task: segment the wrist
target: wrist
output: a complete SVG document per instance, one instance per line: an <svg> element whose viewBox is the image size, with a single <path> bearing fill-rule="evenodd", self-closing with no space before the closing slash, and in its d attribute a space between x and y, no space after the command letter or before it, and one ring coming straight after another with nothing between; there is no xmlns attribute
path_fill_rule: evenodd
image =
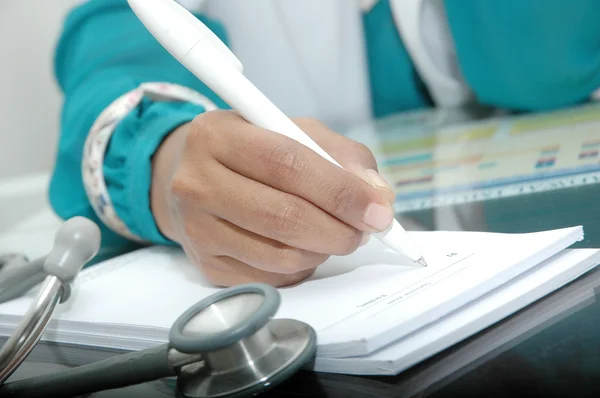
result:
<svg viewBox="0 0 600 398"><path fill-rule="evenodd" d="M150 200L151 210L158 228L161 233L167 238L176 242L180 242L179 235L177 232L175 212L171 194L171 182L176 171L183 151L185 142L189 128L189 123L186 123L173 130L162 142L152 159L152 174L150 196Z"/></svg>

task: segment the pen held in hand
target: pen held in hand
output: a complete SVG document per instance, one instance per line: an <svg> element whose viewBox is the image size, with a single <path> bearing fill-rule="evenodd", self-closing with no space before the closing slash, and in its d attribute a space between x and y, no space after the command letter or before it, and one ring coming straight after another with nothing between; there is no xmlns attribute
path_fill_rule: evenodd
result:
<svg viewBox="0 0 600 398"><path fill-rule="evenodd" d="M335 165L342 167L330 155L321 148L244 76L242 64L217 36L200 21L173 0L128 0L130 7L148 30L165 49L183 65L251 124L286 136L308 147ZM386 230L372 234L388 247L421 266L427 265L422 255L398 221L394 219Z"/></svg>

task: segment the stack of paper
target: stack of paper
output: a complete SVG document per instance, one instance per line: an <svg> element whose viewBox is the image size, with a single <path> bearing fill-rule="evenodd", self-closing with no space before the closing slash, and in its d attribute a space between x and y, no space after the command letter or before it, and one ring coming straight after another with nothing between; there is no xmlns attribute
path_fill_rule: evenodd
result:
<svg viewBox="0 0 600 398"><path fill-rule="evenodd" d="M524 310L486 329L485 333L480 333L432 358L404 372L402 377L389 380L382 378L368 378L322 373L319 377L319 384L325 395L338 395L340 390L353 392L356 396L383 397L419 397L423 391L427 391L428 395L433 395L445 386L483 364L500 355L576 312L596 303L595 292L600 285L600 270L596 270L590 272L575 283L566 286L559 291L538 301ZM585 258L597 250L589 249L569 250L558 255L563 264ZM284 393L290 390L282 389Z"/></svg>
<svg viewBox="0 0 600 398"><path fill-rule="evenodd" d="M422 248L429 266L424 268L410 264L374 239L351 256L329 258L310 279L296 286L281 289L282 305L276 317L302 320L315 328L319 340L315 371L362 374L394 374L462 340L548 294L594 267L600 260L598 250L564 250L584 237L582 227L574 227L528 234L500 234L465 232L413 232L414 241ZM189 307L218 289L208 284L180 250L153 246L94 266L84 271L77 280L70 300L60 307L43 338L48 343L59 343L61 361L82 363L96 360L112 350L137 350L167 342L169 328L179 315ZM33 297L33 293L0 306L0 336L8 336L14 329ZM41 344L38 354L46 348L49 356L52 345ZM80 354L83 346L88 354L72 358Z"/></svg>

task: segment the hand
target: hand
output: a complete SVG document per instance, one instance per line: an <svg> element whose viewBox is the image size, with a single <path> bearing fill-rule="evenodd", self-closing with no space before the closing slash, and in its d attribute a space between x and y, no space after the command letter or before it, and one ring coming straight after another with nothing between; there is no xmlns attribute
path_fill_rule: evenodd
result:
<svg viewBox="0 0 600 398"><path fill-rule="evenodd" d="M208 280L215 285L229 286L250 282L262 282L277 286L291 285L306 279L331 255L346 255L355 251L371 232L382 231L392 222L394 194L388 184L379 176L373 155L366 147L333 132L317 121L308 119L295 119L297 125L345 168L338 167L303 145L282 135L251 125L233 111L212 111L199 115L194 121L173 131L158 150L153 160L152 210L159 228L164 235L180 244L192 262L199 266Z"/></svg>

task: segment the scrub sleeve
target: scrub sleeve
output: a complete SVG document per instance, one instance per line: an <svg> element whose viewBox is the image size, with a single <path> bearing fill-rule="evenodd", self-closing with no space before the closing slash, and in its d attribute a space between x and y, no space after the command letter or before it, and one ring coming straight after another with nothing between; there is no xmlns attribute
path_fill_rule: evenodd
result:
<svg viewBox="0 0 600 398"><path fill-rule="evenodd" d="M580 104L596 98L594 94L600 86L600 52L598 48L600 29L597 18L600 8L600 2L596 0L576 0L566 2L562 0L514 0L492 1L444 0L445 11L453 38L460 70L479 103L490 106L525 112L546 111Z"/></svg>
<svg viewBox="0 0 600 398"><path fill-rule="evenodd" d="M152 157L164 138L177 127L192 120L199 114L215 108L228 108L226 104L166 51L145 28L130 9L126 0L90 0L74 8L67 17L55 52L55 75L59 86L64 95L57 155L49 190L49 201L58 216L65 219L78 215L90 218L100 226L102 231L102 248L100 254L109 257L149 243L172 244L157 228L150 207L150 190ZM222 40L227 43L223 27L218 23L201 15L195 15Z"/></svg>

